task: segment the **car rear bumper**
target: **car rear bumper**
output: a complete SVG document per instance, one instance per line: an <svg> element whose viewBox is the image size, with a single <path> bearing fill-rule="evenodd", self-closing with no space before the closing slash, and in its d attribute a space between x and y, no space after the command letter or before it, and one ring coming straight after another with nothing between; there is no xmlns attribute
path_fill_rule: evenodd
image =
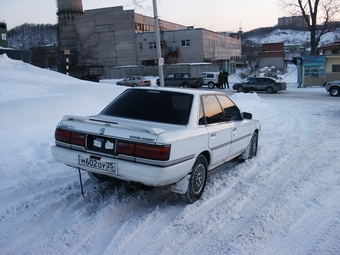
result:
<svg viewBox="0 0 340 255"><path fill-rule="evenodd" d="M192 158L174 165L164 167L138 163L131 161L114 158L107 156L102 156L86 152L79 151L57 146L52 146L51 151L54 158L57 162L63 163L71 167L78 168L90 172L106 175L115 178L127 181L138 182L150 186L163 186L176 183L189 173L194 163L195 158ZM86 166L80 164L80 158L89 158L87 159L95 158L96 162L106 163L115 165L114 170L103 170L96 167Z"/></svg>

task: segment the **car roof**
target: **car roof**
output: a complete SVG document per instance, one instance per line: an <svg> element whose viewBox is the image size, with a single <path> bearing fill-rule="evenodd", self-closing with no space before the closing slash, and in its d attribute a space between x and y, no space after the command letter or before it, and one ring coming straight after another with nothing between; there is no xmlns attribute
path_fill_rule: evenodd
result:
<svg viewBox="0 0 340 255"><path fill-rule="evenodd" d="M191 94L195 96L207 95L216 94L226 95L226 94L221 92L208 90L187 89L185 88L178 88L170 87L153 86L149 87L139 87L129 88L127 89L140 90L145 90L166 91L182 93Z"/></svg>

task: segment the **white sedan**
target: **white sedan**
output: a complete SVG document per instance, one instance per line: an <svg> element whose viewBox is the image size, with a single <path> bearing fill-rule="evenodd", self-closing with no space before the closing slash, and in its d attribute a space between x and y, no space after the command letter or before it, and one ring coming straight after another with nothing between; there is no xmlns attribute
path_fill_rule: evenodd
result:
<svg viewBox="0 0 340 255"><path fill-rule="evenodd" d="M260 129L259 121L253 120L250 113L241 112L232 100L225 94L218 92L158 87L150 88L131 88L126 90L115 99L98 115L86 117L76 116L65 116L59 123L55 131L55 139L56 145L52 147L52 153L55 160L78 169L87 171L91 177L103 180L108 178L124 180L135 186L141 185L149 187L157 187L171 185L171 191L178 193L183 202L192 203L201 198L207 179L208 171L236 157L245 160L256 156Z"/></svg>

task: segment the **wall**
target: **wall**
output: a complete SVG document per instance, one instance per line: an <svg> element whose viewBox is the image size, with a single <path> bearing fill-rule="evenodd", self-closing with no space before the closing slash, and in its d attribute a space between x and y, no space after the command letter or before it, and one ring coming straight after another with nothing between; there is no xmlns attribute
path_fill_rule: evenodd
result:
<svg viewBox="0 0 340 255"><path fill-rule="evenodd" d="M259 54L259 67L262 68L266 66L275 66L277 70L278 69L282 69L285 68L284 59L284 43L270 43L268 44L263 44L262 46L262 50Z"/></svg>
<svg viewBox="0 0 340 255"><path fill-rule="evenodd" d="M106 66L126 65L137 64L136 56L135 37L134 14L134 10L127 11L123 11L122 7L113 7L111 8L105 8L86 11L84 16L78 17L76 21L76 26L83 48L78 51L80 56L84 56L86 66L87 65L94 65L98 64Z"/></svg>
<svg viewBox="0 0 340 255"><path fill-rule="evenodd" d="M225 35L200 28L194 29L189 28L180 30L164 31L160 31L161 45L162 49L161 52L166 64L183 63L192 63L209 62L222 61L224 66L226 61L232 58L235 59L241 58L241 40ZM136 38L138 64L141 64L143 60L153 59L157 59L157 54L156 49L150 49L148 44L155 41L155 36L154 32L145 32L143 33L137 33ZM190 41L190 46L183 46L181 42L186 40Z"/></svg>
<svg viewBox="0 0 340 255"><path fill-rule="evenodd" d="M327 61L326 68L326 81L340 80L340 72L332 72L332 65L340 65L340 55L332 55L330 56L326 56Z"/></svg>
<svg viewBox="0 0 340 255"><path fill-rule="evenodd" d="M140 66L112 67L104 67L104 79L118 79L133 75L152 76L159 76L158 71L158 66L146 66L138 65ZM216 71L216 65L209 63L205 64L204 63L200 64L186 64L168 65L164 65L163 68L164 77L170 73L179 72L186 72L190 73L192 77L198 77L201 72L206 72L210 71L212 72Z"/></svg>

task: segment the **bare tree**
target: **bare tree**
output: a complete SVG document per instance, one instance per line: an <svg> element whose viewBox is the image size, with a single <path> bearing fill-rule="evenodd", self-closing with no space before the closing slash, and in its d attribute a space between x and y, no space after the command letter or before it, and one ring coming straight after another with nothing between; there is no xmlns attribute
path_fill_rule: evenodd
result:
<svg viewBox="0 0 340 255"><path fill-rule="evenodd" d="M77 31L77 33L78 41L77 39L78 49L78 54L81 65L86 65L90 63L92 58L94 57L96 49L98 45L98 41L97 43L93 38L94 38L94 34L93 31L89 32L90 33L80 35Z"/></svg>
<svg viewBox="0 0 340 255"><path fill-rule="evenodd" d="M276 0L278 5L284 10L291 16L303 16L310 32L310 39L311 53L312 55L317 54L318 46L322 36L327 33L334 31L335 27L334 25L336 20L339 13L339 0Z"/></svg>

